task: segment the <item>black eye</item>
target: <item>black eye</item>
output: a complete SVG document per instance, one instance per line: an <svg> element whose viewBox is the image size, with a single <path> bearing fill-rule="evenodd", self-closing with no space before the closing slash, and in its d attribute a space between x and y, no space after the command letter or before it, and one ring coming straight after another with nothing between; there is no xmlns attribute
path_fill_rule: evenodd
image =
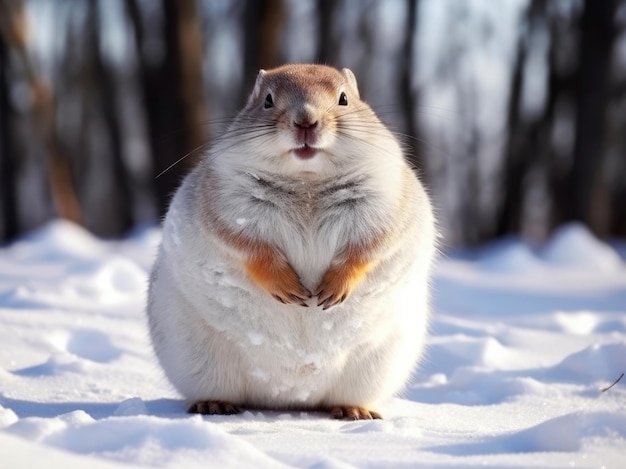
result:
<svg viewBox="0 0 626 469"><path fill-rule="evenodd" d="M265 99L264 106L265 109L268 109L273 107L274 105L273 101L272 96L271 94L268 94Z"/></svg>
<svg viewBox="0 0 626 469"><path fill-rule="evenodd" d="M346 96L345 92L341 92L338 103L338 105L345 106L349 105L348 104L347 96Z"/></svg>

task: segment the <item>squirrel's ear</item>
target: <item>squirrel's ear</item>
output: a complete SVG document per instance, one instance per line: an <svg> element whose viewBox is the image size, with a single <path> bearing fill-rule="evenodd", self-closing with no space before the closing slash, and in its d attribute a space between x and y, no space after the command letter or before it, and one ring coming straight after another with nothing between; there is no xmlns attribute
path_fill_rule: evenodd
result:
<svg viewBox="0 0 626 469"><path fill-rule="evenodd" d="M360 99L360 98L357 81L355 76L353 72L349 69L347 68L343 68L341 72L345 78L347 82L352 89L353 93Z"/></svg>
<svg viewBox="0 0 626 469"><path fill-rule="evenodd" d="M256 79L254 87L252 92L248 100L248 104L249 104L256 100L259 96L264 78L267 72L263 69L260 69Z"/></svg>

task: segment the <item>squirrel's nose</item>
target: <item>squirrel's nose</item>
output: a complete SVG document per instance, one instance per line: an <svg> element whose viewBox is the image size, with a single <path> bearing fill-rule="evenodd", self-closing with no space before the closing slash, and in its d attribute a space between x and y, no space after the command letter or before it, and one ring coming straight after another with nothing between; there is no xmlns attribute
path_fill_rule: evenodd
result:
<svg viewBox="0 0 626 469"><path fill-rule="evenodd" d="M294 126L301 129L313 129L318 125L318 121L317 120L313 121L314 120L309 118L305 118L303 119L295 120L294 122Z"/></svg>

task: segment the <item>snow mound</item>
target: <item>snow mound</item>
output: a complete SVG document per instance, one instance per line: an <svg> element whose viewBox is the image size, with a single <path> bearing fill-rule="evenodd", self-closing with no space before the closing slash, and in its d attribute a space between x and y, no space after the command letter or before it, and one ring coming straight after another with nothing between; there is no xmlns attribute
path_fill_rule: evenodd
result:
<svg viewBox="0 0 626 469"><path fill-rule="evenodd" d="M472 455L480 455L498 453L508 453L573 452L578 451L593 442L594 438L610 436L622 440L626 439L626 412L609 413L605 412L578 412L557 417L527 429L473 443L430 448L437 452L453 452L457 454Z"/></svg>
<svg viewBox="0 0 626 469"><path fill-rule="evenodd" d="M437 350L439 358L445 356L446 361L454 362L456 366L466 365L485 366L499 368L510 362L512 352L501 344L496 338L490 337L483 338L469 337L462 334L457 334L453 340L447 340L440 344L434 344L433 349Z"/></svg>
<svg viewBox="0 0 626 469"><path fill-rule="evenodd" d="M100 420L95 420L83 411L76 411L53 419L25 418L8 427L5 431L43 444L75 453L102 456L111 459L149 466L192 467L206 467L207 463L212 467L285 467L240 438L228 434L217 425L204 420L199 416L171 420L152 416L112 417ZM211 455L209 461L205 460L207 453Z"/></svg>
<svg viewBox="0 0 626 469"><path fill-rule="evenodd" d="M49 359L43 363L14 371L14 374L18 376L29 377L56 376L67 372L80 373L88 372L89 368L88 362L68 353L63 352L59 352L51 355Z"/></svg>
<svg viewBox="0 0 626 469"><path fill-rule="evenodd" d="M553 316L555 322L561 330L565 331L571 334L588 335L594 331L597 328L600 321L596 313L589 311L580 311L578 312L555 312Z"/></svg>
<svg viewBox="0 0 626 469"><path fill-rule="evenodd" d="M480 257L479 262L482 268L488 271L507 273L517 273L532 272L544 268L544 264L540 260L525 243L516 239L508 239L496 242L484 249Z"/></svg>
<svg viewBox="0 0 626 469"><path fill-rule="evenodd" d="M582 383L597 381L611 382L618 378L621 372L626 372L626 342L607 344L602 345L596 344L589 346L584 349L565 358L563 361L553 368L553 375L560 375L567 379L572 379Z"/></svg>
<svg viewBox="0 0 626 469"><path fill-rule="evenodd" d="M18 421L18 417L13 410L4 408L0 404L0 429L2 429L13 424Z"/></svg>
<svg viewBox="0 0 626 469"><path fill-rule="evenodd" d="M0 301L5 304L23 308L49 306L72 309L81 308L91 310L114 305L143 302L148 283L146 272L135 263L125 258L113 255L104 260L96 262L79 262L65 268L64 276L57 283L39 282L31 278L25 279L23 283L5 292L0 292Z"/></svg>
<svg viewBox="0 0 626 469"><path fill-rule="evenodd" d="M624 268L624 264L617 252L609 246L597 240L584 224L572 223L563 226L557 230L544 248L540 251L540 256L547 262L559 266L569 266L582 267L605 271L616 271Z"/></svg>
<svg viewBox="0 0 626 469"><path fill-rule="evenodd" d="M149 413L144 402L141 398L135 397L122 401L116 410L115 410L113 415L118 416L145 415Z"/></svg>
<svg viewBox="0 0 626 469"><path fill-rule="evenodd" d="M28 234L11 247L13 254L24 260L34 259L38 262L47 261L65 261L69 259L97 259L105 250L105 246L96 239L85 229L71 222L62 220L55 220Z"/></svg>
<svg viewBox="0 0 626 469"><path fill-rule="evenodd" d="M557 230L544 246L536 252L519 238L511 237L496 241L481 249L478 254L478 264L485 271L500 273L528 273L543 270L549 267L569 267L588 268L604 271L614 271L623 269L625 265L619 253L613 247L600 241L582 223L570 223Z"/></svg>

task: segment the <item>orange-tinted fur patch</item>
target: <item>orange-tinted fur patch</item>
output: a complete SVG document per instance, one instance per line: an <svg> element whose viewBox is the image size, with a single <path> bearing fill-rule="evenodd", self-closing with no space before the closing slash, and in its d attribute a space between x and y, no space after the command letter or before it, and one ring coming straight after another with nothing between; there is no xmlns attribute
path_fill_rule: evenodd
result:
<svg viewBox="0 0 626 469"><path fill-rule="evenodd" d="M245 271L251 280L258 286L267 292L280 302L286 304L298 304L302 306L309 306L304 302L313 295L301 284L298 276L279 251L268 243L253 240L240 233L233 232L222 224L217 224L217 233L223 241L232 247L242 252L244 258L243 265Z"/></svg>
<svg viewBox="0 0 626 469"><path fill-rule="evenodd" d="M380 241L376 240L359 246L351 246L344 251L343 259L339 262L333 263L324 276L315 294L318 298L318 306L323 306L323 309L327 309L344 301L352 291L364 278L368 272L372 270L377 263L372 258L372 251L375 251Z"/></svg>
<svg viewBox="0 0 626 469"><path fill-rule="evenodd" d="M296 303L306 307L305 300L311 297L310 292L302 286L297 275L291 267L276 250L267 245L260 245L255 249L250 258L244 262L245 269L249 277L259 286L271 294L274 298L283 303Z"/></svg>

